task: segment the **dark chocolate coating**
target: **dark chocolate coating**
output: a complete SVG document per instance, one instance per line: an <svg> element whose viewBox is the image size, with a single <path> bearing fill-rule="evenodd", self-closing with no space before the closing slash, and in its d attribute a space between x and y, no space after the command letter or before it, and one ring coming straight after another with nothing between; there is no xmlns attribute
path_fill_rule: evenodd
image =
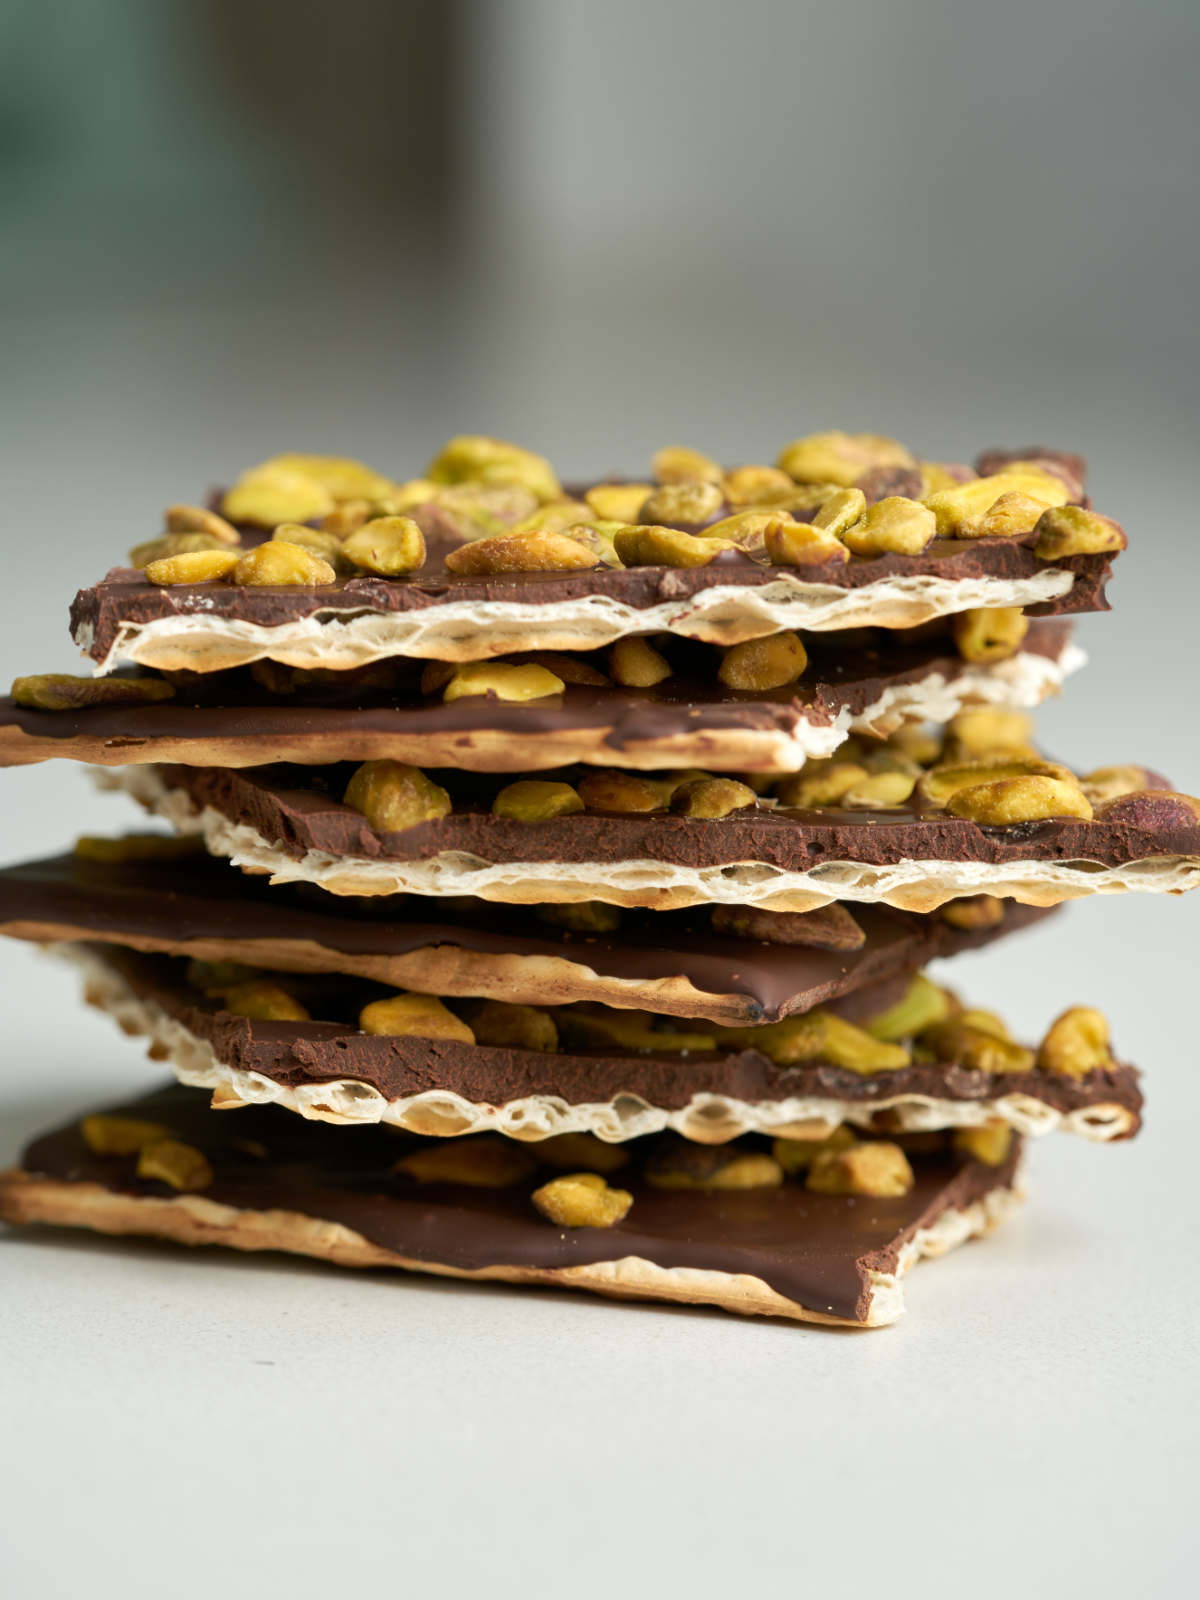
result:
<svg viewBox="0 0 1200 1600"><path fill-rule="evenodd" d="M227 1116L212 1114L203 1093L173 1086L130 1103L107 1108L109 1113L154 1121L206 1155L215 1172L205 1198L243 1210L292 1212L345 1225L372 1243L407 1258L471 1270L497 1265L562 1268L636 1256L664 1268L680 1267L753 1276L807 1309L862 1322L868 1313L871 1272L894 1272L904 1243L950 1208L967 1207L998 1188L1011 1186L1020 1154L1018 1139L1003 1166L994 1168L947 1153L913 1159L915 1182L909 1194L892 1200L811 1194L798 1183L747 1191L667 1191L618 1175L612 1180L634 1195L630 1214L613 1228L558 1228L540 1216L529 1201L534 1184L502 1190L446 1184L417 1184L393 1169L406 1144L383 1127L329 1128L271 1108L252 1108ZM159 1181L137 1179L135 1158L95 1155L74 1122L32 1141L23 1156L23 1170L67 1183L96 1184L121 1194L172 1199L175 1192Z"/></svg>
<svg viewBox="0 0 1200 1600"><path fill-rule="evenodd" d="M1000 864L1029 861L1095 863L1108 867L1166 856L1200 856L1200 822L1151 829L1122 818L1054 819L986 827L936 810L921 814L917 802L888 811L748 807L719 819L698 819L669 814L578 813L531 824L470 807L397 833L377 833L362 815L339 801L349 771L292 767L237 770L169 765L157 769L168 786L238 822L247 823L271 845L298 859L310 850L377 860L420 860L457 850L490 862L577 863L644 859L693 868L757 861L784 871L803 872L836 860L885 866L909 859Z"/></svg>
<svg viewBox="0 0 1200 1600"><path fill-rule="evenodd" d="M175 616L197 615L243 620L270 627L321 614L410 612L449 602L513 602L548 605L602 593L641 610L724 585L759 587L796 574L796 569L766 567L741 554L727 552L705 567L600 569L579 572L506 574L485 578L455 576L440 565L446 550L433 547L423 572L407 578L356 577L317 587L237 587L220 583L161 587L147 582L140 571L116 567L99 583L78 593L70 611L73 637L86 625L92 629L88 652L97 661L107 656L122 623L142 624ZM884 577L930 575L948 580L1023 579L1048 570L1030 548L1016 540L984 539L968 541L935 540L920 556L892 555L827 563L804 571L804 579L846 590L860 589ZM1112 567L1109 555L1067 557L1052 566L1075 573L1075 582L1066 594L1028 609L1030 615L1042 616L1108 610L1103 590Z"/></svg>
<svg viewBox="0 0 1200 1600"><path fill-rule="evenodd" d="M1062 1112L1113 1102L1137 1113L1142 1103L1136 1070L1121 1064L1077 1078L1044 1071L992 1074L971 1070L950 1059L864 1076L820 1059L784 1068L753 1047L654 1055L623 1055L615 1050L545 1052L418 1037L369 1035L344 1022L263 1022L233 1015L185 984L180 961L139 955L109 945L95 948L141 998L152 1001L210 1046L218 1060L233 1070L252 1070L290 1089L348 1078L370 1085L390 1101L436 1089L454 1093L475 1104L500 1105L528 1097L553 1096L572 1104L605 1103L626 1094L668 1111L684 1109L697 1094L710 1093L750 1103L814 1096L869 1104L907 1094L950 1101L973 1101L1020 1093ZM895 995L865 990L854 999L877 1013L891 1004ZM343 993L338 997L352 1010L360 997Z"/></svg>
<svg viewBox="0 0 1200 1600"><path fill-rule="evenodd" d="M854 914L866 938L860 949L838 952L713 934L707 911L622 913L620 930L608 936L581 935L540 923L525 909L482 902L444 906L423 897L345 899L308 886L269 886L210 857L172 862L168 873L153 864L93 862L66 855L0 869L0 932L15 924L51 924L81 938L122 944L129 938L149 941L306 940L348 956L402 954L429 946L448 945L486 953L573 960L603 975L626 979L686 978L703 995L743 995L747 1022L771 1021L891 977L907 974L935 957L977 947L1050 914L1048 910L1009 905L1000 924L971 932L954 928L938 917L867 907Z"/></svg>
<svg viewBox="0 0 1200 1600"><path fill-rule="evenodd" d="M97 706L75 711L47 711L17 706L10 697L0 698L0 728L11 726L34 738L65 741L78 736L107 740L130 760L139 749L162 738L228 742L232 748L278 738L379 733L397 736L498 730L523 743L547 732L608 727L604 742L612 749L704 731L794 732L802 723L827 727L844 708L856 715L877 700L886 688L916 682L935 673L953 680L965 666L944 635L911 643L902 632L884 636L881 629L871 641L839 650L819 635L812 641L814 653L802 682L778 690L749 693L727 690L713 675L706 681L694 676L672 677L653 689L567 685L563 693L538 702L508 703L487 695L445 702L435 697L358 694L349 701L326 688L306 689L302 699L273 700L234 674L215 674L213 687L199 704L189 703L183 692L174 701L140 705ZM1070 624L1045 620L1032 624L1021 649L1056 660L1069 640Z"/></svg>

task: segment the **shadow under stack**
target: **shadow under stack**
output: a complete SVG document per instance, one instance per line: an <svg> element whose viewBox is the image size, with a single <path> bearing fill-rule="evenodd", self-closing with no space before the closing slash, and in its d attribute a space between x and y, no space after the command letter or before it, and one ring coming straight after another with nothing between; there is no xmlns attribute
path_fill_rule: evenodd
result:
<svg viewBox="0 0 1200 1600"><path fill-rule="evenodd" d="M22 677L0 706L0 762L83 761L172 830L79 841L68 854L0 872L0 932L53 946L82 969L86 996L173 1068L178 1083L46 1133L0 1181L2 1217L469 1277L541 1283L828 1323L877 1327L901 1315L906 1270L1003 1220L1020 1194L1023 1144L1056 1129L1106 1143L1138 1131L1139 1075L1115 1054L1101 1012L1068 1002L1038 1044L1015 1041L1000 1016L924 975L925 964L1017 932L1082 894L1190 889L1200 873L1200 805L1145 768L1119 764L1081 776L1036 750L1028 712L1082 663L1071 615L1105 609L1104 586L1124 532L1090 507L1079 457L1040 447L987 452L972 466L920 460L891 438L828 432L793 441L773 464L727 468L691 449L660 449L647 479L563 487L545 459L493 438L455 437L418 478L400 482L349 459L289 454L253 467L209 506L171 506L162 532L75 600L71 626L96 675Z"/></svg>

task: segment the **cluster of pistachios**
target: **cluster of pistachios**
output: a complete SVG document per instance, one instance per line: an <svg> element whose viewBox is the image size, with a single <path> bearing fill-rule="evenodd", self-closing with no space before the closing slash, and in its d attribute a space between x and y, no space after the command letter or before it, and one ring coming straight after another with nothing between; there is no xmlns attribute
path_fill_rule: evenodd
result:
<svg viewBox="0 0 1200 1600"><path fill-rule="evenodd" d="M623 1171L652 1189L714 1192L771 1189L793 1180L815 1193L886 1198L902 1196L913 1187L914 1175L905 1146L924 1149L928 1138L899 1136L897 1141L860 1137L843 1124L821 1139L777 1138L769 1146L743 1141L714 1148L667 1134L634 1147L608 1144L587 1133L562 1134L528 1145L494 1134L418 1143L394 1163L393 1172L405 1182L495 1190L521 1188L545 1178L529 1195L533 1207L553 1225L569 1228L614 1226L627 1216L635 1202L631 1191L611 1185L608 1179ZM86 1117L79 1131L91 1151L102 1156L135 1157L138 1179L161 1182L178 1193L202 1192L214 1182L213 1167L204 1152L173 1137L165 1126L115 1113ZM1003 1123L993 1122L932 1141L937 1150L948 1144L970 1159L999 1167L1008 1156L1012 1134Z"/></svg>
<svg viewBox="0 0 1200 1600"><path fill-rule="evenodd" d="M484 436L458 435L435 456L422 477L398 482L352 458L282 453L246 471L225 494L218 511L183 505L169 507L163 534L129 553L151 582L165 585L207 582L315 586L358 571L398 577L419 571L425 560L425 532L437 531L462 542L446 556L446 568L463 577L641 566L696 567L734 551L768 565L800 568L891 555L920 555L934 539L1002 538L1030 543L1043 561L1120 550L1127 541L1118 524L1086 508L1079 472L1062 456L1023 458L994 453L981 460L982 473L955 463L922 462L895 439L833 431L793 440L772 465L750 464L728 470L699 451L671 446L655 453L650 481L597 483L578 496L565 492L546 458L508 442ZM241 527L274 530L271 540L239 553Z"/></svg>
<svg viewBox="0 0 1200 1600"><path fill-rule="evenodd" d="M350 458L288 453L251 467L223 496L219 511L179 505L168 509L163 534L129 552L131 565L145 569L148 582L165 585L226 581L236 585L320 586L360 573L398 578L419 571L426 561L425 532L409 513L419 507L437 507L437 525L464 539L485 538L523 524L544 503L561 499L561 490L549 464L532 453L496 440L463 436L451 441L430 464L425 477L398 482ZM241 551L241 528L273 529L271 539Z"/></svg>
<svg viewBox="0 0 1200 1600"><path fill-rule="evenodd" d="M362 1033L392 1037L412 1037L542 1053L597 1050L635 1055L678 1056L755 1049L781 1068L817 1063L832 1065L865 1078L941 1061L988 1074L1030 1073L1036 1068L1078 1078L1112 1065L1107 1025L1101 1013L1088 1008L1072 1007L1053 1024L1037 1053L1014 1042L1005 1023L991 1011L964 1010L952 993L918 973L896 1003L859 1025L823 1007L771 1023L732 1027L687 1022L650 1012L585 1004L553 1008L489 1000L460 1000L454 1009L436 996L404 991L368 1002L356 1020ZM234 963L191 963L188 981L231 1014L273 1023L312 1020L286 979Z"/></svg>
<svg viewBox="0 0 1200 1600"><path fill-rule="evenodd" d="M391 577L417 572L425 563L427 546L420 526L412 518L398 514L366 515L356 527L342 535L331 526L312 527L300 522L283 521L274 526L271 539L241 551L239 531L213 513L196 508L175 508L168 515L168 531L159 538L130 552L131 564L144 568L147 581L164 587L223 581L235 586L278 586L313 587L331 584L339 577L365 573ZM187 512L195 521L221 525L223 532L178 532L171 529L172 513Z"/></svg>
<svg viewBox="0 0 1200 1600"><path fill-rule="evenodd" d="M981 707L958 714L943 730L903 728L882 741L851 735L832 757L811 761L799 774L745 773L734 776L689 769L639 773L618 769L590 768L570 782L560 778L519 779L499 787L489 806L495 817L533 825L584 812L626 814L668 813L697 820L717 820L753 810L774 814L795 810L906 811L917 818L940 813L994 828L1050 818L1113 820L1148 828L1191 826L1200 818L1200 800L1167 789L1153 771L1131 764L1108 766L1080 776L1063 765L1043 758L1032 745L1030 719L1021 712ZM449 815L455 808L451 794L418 768L386 759L365 762L353 773L343 799L379 832L396 832ZM533 664L504 667L455 668L451 684L463 673L553 674Z"/></svg>
<svg viewBox="0 0 1200 1600"><path fill-rule="evenodd" d="M149 1121L119 1116L98 1114L84 1118L80 1130L85 1143L97 1155L136 1156L136 1174L139 1179L160 1181L178 1192L194 1192L207 1188L213 1181L212 1167L201 1151L174 1138L166 1127Z"/></svg>
<svg viewBox="0 0 1200 1600"><path fill-rule="evenodd" d="M1082 775L1042 757L1032 744L1032 721L1024 712L982 706L957 714L943 730L905 727L882 742L851 736L830 759L811 762L800 773L782 778L759 803L799 809L889 809L908 807L921 816L940 812L990 827L1054 818L1122 821L1149 828L1188 826L1200 818L1200 800L1165 789L1162 778L1147 768L1130 764L1107 766Z"/></svg>
<svg viewBox="0 0 1200 1600"><path fill-rule="evenodd" d="M603 483L586 490L581 501L566 498L543 505L523 526L454 553L452 569L478 575L530 570L553 571L591 564L690 567L706 565L727 552L738 551L770 565L804 567L861 557L921 554L934 539L1006 538L1031 543L1040 559L1116 551L1126 543L1119 525L1084 508L1082 481L1065 458L992 457L984 474L956 464L921 463L899 442L877 436L829 432L797 439L783 449L774 466L753 464L729 470L697 450L671 447L654 456L652 481ZM574 540L593 553L590 563L565 547Z"/></svg>
<svg viewBox="0 0 1200 1600"><path fill-rule="evenodd" d="M967 1071L1004 1076L1042 1071L1081 1079L1114 1066L1104 1014L1090 1007L1071 1007L1054 1021L1036 1052L1018 1045L995 1013L964 1009L952 994L918 973L897 1002L858 1025L822 1007L772 1024L735 1028L689 1023L648 1012L591 1005L545 1007L486 1000L458 1000L453 1008L433 995L402 991L373 1000L361 1008L356 1024L364 1034L540 1052L565 1050L682 1057L699 1052L757 1050L780 1067L821 1064L868 1077L926 1063L949 1063ZM860 1137L844 1124L819 1138L778 1137L768 1149L754 1141L712 1147L670 1135L632 1147L605 1143L588 1134L569 1134L526 1145L495 1135L422 1143L398 1159L395 1170L409 1181L498 1188L526 1185L542 1167L560 1170L532 1193L532 1204L549 1220L563 1227L612 1226L627 1214L634 1200L629 1191L612 1187L607 1180L640 1157L640 1181L658 1189L735 1190L771 1188L794 1178L819 1194L899 1197L913 1186L913 1173L904 1147L941 1136ZM95 1153L137 1157L137 1174L183 1192L202 1190L213 1181L208 1158L156 1123L99 1115L83 1121L82 1136ZM296 981L233 962L190 962L188 982L231 1014L261 1021L304 1022L310 1014L292 991ZM1008 1158L1012 1134L1003 1122L990 1121L952 1134L950 1142L964 1155L995 1167Z"/></svg>
<svg viewBox="0 0 1200 1600"><path fill-rule="evenodd" d="M562 694L567 684L591 687L651 688L675 676L667 638L634 636L617 641L603 654L603 670L594 657L554 651L527 651L515 659L496 658L457 665L433 660L423 669L421 691L447 701L479 695L513 704ZM719 682L734 691L765 692L787 687L800 680L808 665L807 651L798 633L788 630L713 651L713 674Z"/></svg>

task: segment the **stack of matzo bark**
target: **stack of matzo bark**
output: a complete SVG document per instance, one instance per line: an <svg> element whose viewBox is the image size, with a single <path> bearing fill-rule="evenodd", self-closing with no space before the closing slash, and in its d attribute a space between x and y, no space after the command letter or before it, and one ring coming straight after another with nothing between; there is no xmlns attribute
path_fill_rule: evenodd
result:
<svg viewBox="0 0 1200 1600"><path fill-rule="evenodd" d="M829 433L793 441L772 465L727 468L692 450L660 450L648 479L563 487L544 458L488 437L455 438L419 478L400 482L347 459L295 455L263 462L206 507L170 507L164 532L74 602L73 631L97 675L25 677L0 706L0 759L11 764L61 757L87 762L175 831L79 841L72 853L0 873L1 930L58 947L83 968L87 996L174 1068L178 1085L87 1116L37 1140L0 1183L0 1214L38 1221L479 1278L530 1281L863 1327L896 1319L905 1270L1000 1221L1019 1193L1023 1142L1056 1128L1106 1142L1138 1130L1138 1075L1114 1055L1101 1013L1067 1003L1038 1044L1016 1042L999 1016L924 975L924 964L1026 927L1064 900L1098 892L1192 888L1200 870L1200 806L1139 765L1078 774L1034 749L1027 712L1080 664L1070 614L1105 608L1104 584L1124 533L1090 508L1079 458L1039 447L987 453L972 467L919 460L893 439Z"/></svg>

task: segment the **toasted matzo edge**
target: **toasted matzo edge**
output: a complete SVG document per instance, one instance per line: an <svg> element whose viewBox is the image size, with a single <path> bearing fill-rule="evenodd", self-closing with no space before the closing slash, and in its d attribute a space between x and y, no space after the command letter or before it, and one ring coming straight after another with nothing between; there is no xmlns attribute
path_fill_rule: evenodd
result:
<svg viewBox="0 0 1200 1600"><path fill-rule="evenodd" d="M392 895L463 896L510 904L574 903L595 900L626 907L666 910L719 902L801 913L836 902L881 903L906 911L930 912L957 898L984 894L1042 908L1095 894L1126 892L1182 893L1200 886L1200 857L1164 855L1108 868L1095 863L1030 860L1004 863L904 860L881 866L831 859L806 872L790 872L756 861L696 868L646 859L602 862L497 863L457 851L412 861L340 856L312 849L298 858L273 845L248 824L235 822L213 807L198 807L184 791L169 787L153 767L133 767L95 774L100 788L128 793L149 811L168 820L180 834L201 836L210 854L224 857L246 872L269 876L272 882L307 882L340 896Z"/></svg>
<svg viewBox="0 0 1200 1600"><path fill-rule="evenodd" d="M490 1131L523 1141L535 1141L569 1132L590 1132L606 1142L618 1142L669 1129L696 1143L721 1144L749 1132L796 1138L822 1138L842 1122L869 1128L880 1111L888 1111L897 1132L914 1132L976 1126L998 1118L1023 1135L1042 1135L1060 1129L1100 1143L1127 1137L1138 1128L1138 1113L1114 1101L1062 1111L1032 1096L1016 1093L971 1100L940 1099L910 1093L866 1102L815 1095L751 1102L711 1092L698 1092L680 1109L656 1106L637 1094L625 1093L603 1102L573 1102L551 1094L531 1095L497 1104L472 1101L445 1089L430 1089L393 1100L362 1080L348 1078L289 1087L257 1071L237 1069L219 1057L210 1042L195 1033L152 998L139 994L95 946L69 944L53 948L82 971L86 1001L111 1016L126 1035L148 1037L153 1058L170 1065L181 1084L211 1091L217 1110L274 1103L309 1120L345 1125L384 1123L426 1136L451 1137Z"/></svg>
<svg viewBox="0 0 1200 1600"><path fill-rule="evenodd" d="M235 1208L201 1196L133 1197L90 1183L70 1183L16 1170L0 1173L0 1219L12 1223L39 1223L82 1228L110 1235L141 1235L193 1246L216 1245L243 1251L276 1251L306 1256L349 1267L389 1267L440 1276L588 1290L612 1298L710 1305L744 1315L773 1316L840 1327L880 1327L896 1321L905 1311L902 1279L919 1260L939 1257L966 1240L987 1234L1010 1214L1025 1193L1017 1177L1010 1186L998 1186L970 1206L946 1209L931 1226L920 1230L902 1247L895 1272L869 1271L869 1300L862 1323L810 1309L781 1295L756 1276L682 1267L663 1268L636 1256L564 1268L503 1266L469 1269L405 1257L375 1245L342 1224L283 1210L258 1211Z"/></svg>
<svg viewBox="0 0 1200 1600"><path fill-rule="evenodd" d="M114 739L84 732L63 736L31 734L16 723L0 724L0 767L66 759L103 767L154 763L237 768L280 763L312 765L388 758L426 768L449 767L472 771L533 772L584 764L639 770L698 767L713 771L800 771L808 761L831 756L851 733L885 737L907 721L945 723L970 705L1029 708L1058 693L1066 677L1087 663L1084 651L1068 641L1057 658L1024 651L990 667L966 665L950 678L937 670L916 681L889 685L859 713L840 712L833 722L800 720L794 729L695 727L652 738L623 738L610 744L611 725L538 730L536 736L489 728L399 732L356 728L352 717L326 730L289 734L244 734L204 738L176 734Z"/></svg>
<svg viewBox="0 0 1200 1600"><path fill-rule="evenodd" d="M905 628L970 609L1020 607L1052 601L1070 592L1076 578L1072 570L1051 565L1022 579L950 579L924 574L884 577L854 590L812 581L796 572L757 586L718 585L642 608L601 592L547 604L504 601L446 602L406 612L372 612L363 605L327 608L296 621L272 626L202 613L121 624L95 671L104 675L125 661L163 670L219 671L265 659L303 668L348 669L395 656L467 661L523 650L589 651L629 636L665 631L725 647L783 629L826 631L872 626ZM76 628L74 641L87 653L94 637L90 622Z"/></svg>

